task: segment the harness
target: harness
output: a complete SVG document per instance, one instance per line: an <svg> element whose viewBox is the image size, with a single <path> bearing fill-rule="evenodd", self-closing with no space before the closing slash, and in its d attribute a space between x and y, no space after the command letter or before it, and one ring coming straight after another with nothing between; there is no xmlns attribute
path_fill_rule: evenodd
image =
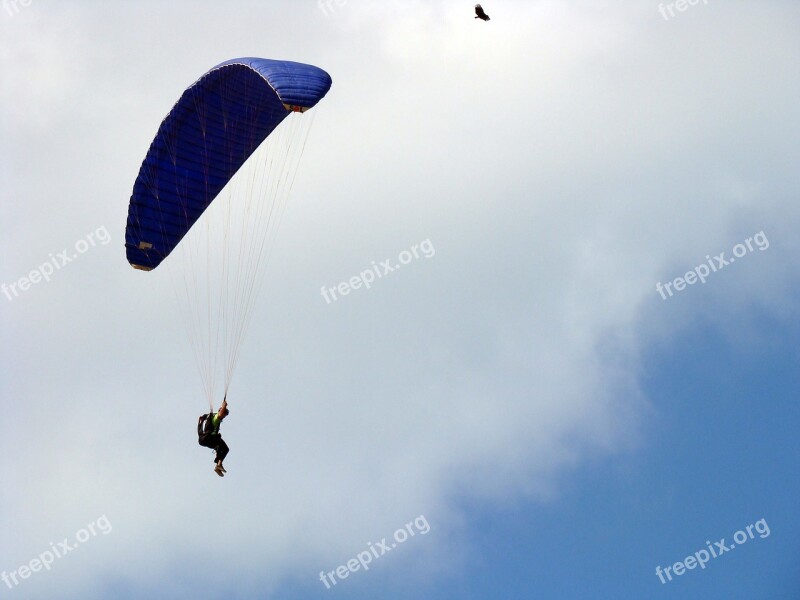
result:
<svg viewBox="0 0 800 600"><path fill-rule="evenodd" d="M207 413L209 414L202 415L198 423L197 429L198 437L199 441L203 441L209 436L215 434L213 423L213 419L214 413Z"/></svg>

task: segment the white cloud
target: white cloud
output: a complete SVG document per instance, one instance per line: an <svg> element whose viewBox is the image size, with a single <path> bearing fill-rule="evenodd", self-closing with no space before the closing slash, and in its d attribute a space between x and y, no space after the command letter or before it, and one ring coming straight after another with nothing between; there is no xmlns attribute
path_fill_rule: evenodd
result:
<svg viewBox="0 0 800 600"><path fill-rule="evenodd" d="M258 587L292 576L302 583L424 512L432 534L379 566L390 571L424 556L433 568L448 568L469 531L453 500L467 494L493 502L521 496L554 502L558 477L589 457L625 452L638 443L637 424L649 409L639 390L638 350L715 306L736 313L755 301L776 310L792 310L793 300L768 293L794 282L798 116L788 99L798 87L798 51L789 8L716 5L665 24L642 10L557 5L485 7L494 20L480 24L453 2L387 10L352 1L325 18L313 4L230 3L231 8L132 3L67 11L39 1L3 26L15 42L3 42L3 105L17 94L2 152L14 165L4 172L16 201L4 209L3 282L23 275L43 257L104 224L114 237L112 244L85 256L52 281L3 306L3 394L15 399L13 421L3 420L4 451L16 456L2 499L2 538L17 541L0 552L0 568L11 568L103 513L114 523L114 533L64 560L57 571L24 583L28 589L80 594L111 580L159 587L163 597L187 597L177 575ZM232 393L233 414L223 430L232 450L227 479L214 477L209 456L193 439L194 418L205 409L166 278L132 271L125 263L122 242L127 196L157 123L183 88L221 59L250 54L309 61L330 70L335 84L320 108ZM773 246L705 284L662 303L654 286L764 228ZM438 253L366 291L327 306L318 290L429 237ZM213 518L218 551L210 557L203 532ZM217 556L223 574L209 572Z"/></svg>

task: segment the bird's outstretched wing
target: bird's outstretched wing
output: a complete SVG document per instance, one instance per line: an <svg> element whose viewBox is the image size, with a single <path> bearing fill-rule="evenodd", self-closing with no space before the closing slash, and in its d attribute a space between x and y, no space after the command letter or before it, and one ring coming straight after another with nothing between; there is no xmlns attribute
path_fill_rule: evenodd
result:
<svg viewBox="0 0 800 600"><path fill-rule="evenodd" d="M479 3L475 5L476 18L479 18L485 21L491 20L490 19L490 17L486 14L484 10Z"/></svg>

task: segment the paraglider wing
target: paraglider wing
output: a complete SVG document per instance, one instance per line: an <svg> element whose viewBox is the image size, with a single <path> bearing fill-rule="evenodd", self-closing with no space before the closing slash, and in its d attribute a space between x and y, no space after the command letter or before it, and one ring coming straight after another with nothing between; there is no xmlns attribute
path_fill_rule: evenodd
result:
<svg viewBox="0 0 800 600"><path fill-rule="evenodd" d="M331 85L331 77L322 69L306 64L257 58L240 58L224 62L211 69L185 91L162 122L143 162L134 185L129 207L125 240L127 259L136 269L149 270L156 268L172 251L241 166L288 114L308 110L326 95Z"/></svg>

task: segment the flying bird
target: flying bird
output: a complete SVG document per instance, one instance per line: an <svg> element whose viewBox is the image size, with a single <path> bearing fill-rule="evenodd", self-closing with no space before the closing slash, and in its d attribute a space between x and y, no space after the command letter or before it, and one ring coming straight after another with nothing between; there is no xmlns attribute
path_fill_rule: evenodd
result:
<svg viewBox="0 0 800 600"><path fill-rule="evenodd" d="M490 18L484 11L480 4L476 4L475 7L476 17L474 18L478 19L479 18L485 21L491 20L490 19Z"/></svg>

